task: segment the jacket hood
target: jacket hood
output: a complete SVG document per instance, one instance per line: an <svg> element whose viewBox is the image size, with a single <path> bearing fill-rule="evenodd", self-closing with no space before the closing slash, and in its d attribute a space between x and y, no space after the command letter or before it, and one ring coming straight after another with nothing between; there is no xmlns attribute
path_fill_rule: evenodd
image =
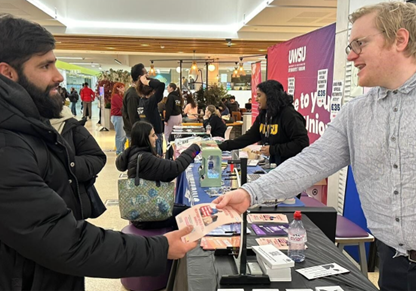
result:
<svg viewBox="0 0 416 291"><path fill-rule="evenodd" d="M65 106L64 106L62 111L61 112L61 118L51 119L50 120L51 125L61 134L64 127L66 121L69 119L73 118L73 116L71 111L69 107Z"/></svg>
<svg viewBox="0 0 416 291"><path fill-rule="evenodd" d="M55 142L58 135L52 128L48 119L41 117L37 108L33 100L26 90L17 83L0 74L0 129L4 129L20 133L36 136L42 136L45 140ZM55 132L56 134L50 134Z"/></svg>
<svg viewBox="0 0 416 291"><path fill-rule="evenodd" d="M143 147L131 146L121 153L119 157L117 158L117 162L121 169L123 169L127 170L128 168L128 164L130 160L131 159L135 156L136 156L141 152L147 152L151 153L150 148L148 147Z"/></svg>

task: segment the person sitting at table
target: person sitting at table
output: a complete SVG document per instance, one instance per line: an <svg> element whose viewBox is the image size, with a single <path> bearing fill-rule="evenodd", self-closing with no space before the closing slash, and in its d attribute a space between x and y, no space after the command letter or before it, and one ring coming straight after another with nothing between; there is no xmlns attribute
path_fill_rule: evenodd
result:
<svg viewBox="0 0 416 291"><path fill-rule="evenodd" d="M139 174L140 178L153 181L169 182L176 178L193 162L195 157L200 151L200 146L195 143L183 152L174 160L169 160L158 157L156 153L156 142L157 138L152 124L145 121L139 121L133 125L131 133L131 146L119 155L116 160L116 166L118 170L123 172L127 170L128 178L135 178L136 174L137 159L141 154ZM174 206L172 217L164 221L156 222L132 222L137 228L144 229L151 229L167 227L171 226L176 227L175 216L185 209L184 207Z"/></svg>
<svg viewBox="0 0 416 291"><path fill-rule="evenodd" d="M243 135L234 140L228 140L219 145L220 150L227 151L243 148L260 141L262 145L260 152L266 156L270 156L270 163L280 164L284 161L296 155L309 145L309 140L305 126L306 122L303 116L293 108L293 96L287 94L284 90L282 84L275 80L268 80L257 85L257 91L256 100L258 104L259 114L256 119L251 128Z"/></svg>
<svg viewBox="0 0 416 291"><path fill-rule="evenodd" d="M203 125L205 129L208 125L208 123L211 127L211 136L213 137L217 136L222 137L224 137L224 134L227 128L224 121L221 119L219 111L218 111L214 105L208 105L205 111L205 115L203 117Z"/></svg>
<svg viewBox="0 0 416 291"><path fill-rule="evenodd" d="M183 112L186 116L183 120L185 121L183 122L198 122L198 106L194 99L193 100L192 94L187 94L186 97L186 105Z"/></svg>

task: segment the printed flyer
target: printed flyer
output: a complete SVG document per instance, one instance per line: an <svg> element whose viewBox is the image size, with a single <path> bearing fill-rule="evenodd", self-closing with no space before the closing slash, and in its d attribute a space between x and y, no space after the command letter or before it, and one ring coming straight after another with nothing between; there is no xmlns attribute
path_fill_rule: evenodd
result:
<svg viewBox="0 0 416 291"><path fill-rule="evenodd" d="M241 222L241 218L239 214L233 209L229 207L226 207L222 209L217 209L216 204L210 203L206 203L204 204L200 204L186 210L179 214L176 218L179 230L191 224L194 228L192 232L186 236L182 237L182 241L189 242L195 241L201 238L219 226L225 224L237 223Z"/></svg>

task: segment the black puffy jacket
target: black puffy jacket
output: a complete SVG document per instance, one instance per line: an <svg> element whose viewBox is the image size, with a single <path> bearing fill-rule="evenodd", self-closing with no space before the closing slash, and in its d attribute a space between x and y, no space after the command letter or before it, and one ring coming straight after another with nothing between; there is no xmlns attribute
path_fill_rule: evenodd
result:
<svg viewBox="0 0 416 291"><path fill-rule="evenodd" d="M84 290L84 276L116 278L159 274L163 272L166 266L168 243L166 237L138 237L96 227L82 219L84 206L80 198L76 174L76 161L72 159L65 141L52 127L49 122L41 117L32 99L21 86L0 74L0 246L0 290Z"/></svg>
<svg viewBox="0 0 416 291"><path fill-rule="evenodd" d="M199 153L200 149L198 145L193 144L188 148L175 160L169 160L158 157L151 153L150 148L140 148L136 146L129 147L121 154L116 158L116 166L119 171L124 171L128 170L128 177L133 179L136 175L137 160L138 154L143 154L139 163L139 177L144 179L153 181L170 182L181 174L194 160L195 156Z"/></svg>

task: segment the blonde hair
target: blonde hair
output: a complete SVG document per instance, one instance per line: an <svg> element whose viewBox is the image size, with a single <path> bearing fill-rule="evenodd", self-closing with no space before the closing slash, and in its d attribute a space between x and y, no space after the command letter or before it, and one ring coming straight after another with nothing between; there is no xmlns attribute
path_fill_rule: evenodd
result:
<svg viewBox="0 0 416 291"><path fill-rule="evenodd" d="M370 14L374 12L376 13L375 24L377 29L385 35L385 45L391 46L394 42L396 38L396 34L399 29L402 28L406 29L409 33L409 37L408 44L404 52L407 57L411 56L416 58L416 5L411 3L395 2L384 2L373 5L365 6L350 14L349 19L351 23L353 23L362 16Z"/></svg>

